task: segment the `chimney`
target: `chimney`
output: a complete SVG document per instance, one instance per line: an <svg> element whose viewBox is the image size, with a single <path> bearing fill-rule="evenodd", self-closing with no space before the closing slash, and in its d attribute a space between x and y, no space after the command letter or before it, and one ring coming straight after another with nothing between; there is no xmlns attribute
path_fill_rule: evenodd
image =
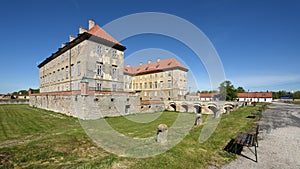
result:
<svg viewBox="0 0 300 169"><path fill-rule="evenodd" d="M64 43L62 43L61 47L63 48L63 47L67 45Z"/></svg>
<svg viewBox="0 0 300 169"><path fill-rule="evenodd" d="M71 35L70 34L69 39L70 42L74 40L75 38L75 36Z"/></svg>
<svg viewBox="0 0 300 169"><path fill-rule="evenodd" d="M160 58L159 59L158 57L157 62L160 62Z"/></svg>
<svg viewBox="0 0 300 169"><path fill-rule="evenodd" d="M148 60L148 64L152 63L151 62L151 60Z"/></svg>
<svg viewBox="0 0 300 169"><path fill-rule="evenodd" d="M126 67L130 67L130 64L127 64Z"/></svg>
<svg viewBox="0 0 300 169"><path fill-rule="evenodd" d="M95 25L95 21L91 20L87 21L89 22L89 30L93 28Z"/></svg>
<svg viewBox="0 0 300 169"><path fill-rule="evenodd" d="M86 32L88 31L84 28L80 26L79 29L79 34L81 34L85 32Z"/></svg>
<svg viewBox="0 0 300 169"><path fill-rule="evenodd" d="M144 63L140 62L139 65L142 65Z"/></svg>

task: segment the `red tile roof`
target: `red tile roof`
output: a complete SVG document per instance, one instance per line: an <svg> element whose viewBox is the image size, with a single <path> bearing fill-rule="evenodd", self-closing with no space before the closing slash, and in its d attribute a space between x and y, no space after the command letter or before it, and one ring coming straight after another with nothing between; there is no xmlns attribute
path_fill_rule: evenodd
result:
<svg viewBox="0 0 300 169"><path fill-rule="evenodd" d="M124 73L131 74L139 74L151 72L158 71L162 71L164 70L178 68L185 71L187 71L189 70L178 61L174 58L168 58L170 59L162 60L161 60L157 62L152 62L148 64L144 64L137 66L132 67L124 66Z"/></svg>
<svg viewBox="0 0 300 169"><path fill-rule="evenodd" d="M94 27L87 32L88 33L93 35L104 39L119 45L124 46L119 42L106 32L100 27L101 26L96 25Z"/></svg>
<svg viewBox="0 0 300 169"><path fill-rule="evenodd" d="M218 95L217 93L200 93L199 97L200 95L200 98L212 98Z"/></svg>
<svg viewBox="0 0 300 169"><path fill-rule="evenodd" d="M270 92L250 92L248 93L239 93L237 94L238 98L272 98L272 93Z"/></svg>

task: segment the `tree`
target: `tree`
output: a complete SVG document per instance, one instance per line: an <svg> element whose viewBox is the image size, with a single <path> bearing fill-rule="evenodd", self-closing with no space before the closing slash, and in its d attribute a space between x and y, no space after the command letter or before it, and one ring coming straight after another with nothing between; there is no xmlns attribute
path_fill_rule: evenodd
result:
<svg viewBox="0 0 300 169"><path fill-rule="evenodd" d="M230 81L225 81L221 83L219 89L220 93L219 96L220 100L224 100L228 101L229 100L233 100L237 98L237 91L231 83Z"/></svg>
<svg viewBox="0 0 300 169"><path fill-rule="evenodd" d="M246 92L244 88L240 86L240 87L237 88L237 92L239 93L243 93Z"/></svg>
<svg viewBox="0 0 300 169"><path fill-rule="evenodd" d="M300 99L300 91L297 91L293 93L293 99Z"/></svg>

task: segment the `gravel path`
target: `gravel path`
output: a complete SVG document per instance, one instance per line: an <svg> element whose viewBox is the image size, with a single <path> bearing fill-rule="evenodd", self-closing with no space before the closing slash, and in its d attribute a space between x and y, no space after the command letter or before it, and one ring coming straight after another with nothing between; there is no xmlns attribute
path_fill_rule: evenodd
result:
<svg viewBox="0 0 300 169"><path fill-rule="evenodd" d="M258 163L257 163L250 159L255 159L255 155L245 146L242 153L245 156L239 156L238 159L222 167L224 169L238 169L242 168L253 169L276 169L280 168L285 169L300 169L300 105L296 105L280 103L274 103L270 105L268 110L264 112L261 121L259 122L263 131L263 132L258 135L264 139L259 142L259 147L257 148L258 156Z"/></svg>

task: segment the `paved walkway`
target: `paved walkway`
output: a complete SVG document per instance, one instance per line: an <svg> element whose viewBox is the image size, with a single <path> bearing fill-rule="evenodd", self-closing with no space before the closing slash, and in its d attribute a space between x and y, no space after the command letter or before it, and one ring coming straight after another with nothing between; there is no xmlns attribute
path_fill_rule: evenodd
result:
<svg viewBox="0 0 300 169"><path fill-rule="evenodd" d="M222 167L224 169L238 169L242 168L253 169L276 169L280 168L287 169L300 169L300 105L296 105L280 103L273 103L265 113L264 111L260 124L263 129L263 133L259 133L263 140L259 141L259 147L257 148L258 154L258 164L250 159L255 159L255 157L245 146L242 154L250 158L246 158L242 156L239 156L238 159Z"/></svg>

